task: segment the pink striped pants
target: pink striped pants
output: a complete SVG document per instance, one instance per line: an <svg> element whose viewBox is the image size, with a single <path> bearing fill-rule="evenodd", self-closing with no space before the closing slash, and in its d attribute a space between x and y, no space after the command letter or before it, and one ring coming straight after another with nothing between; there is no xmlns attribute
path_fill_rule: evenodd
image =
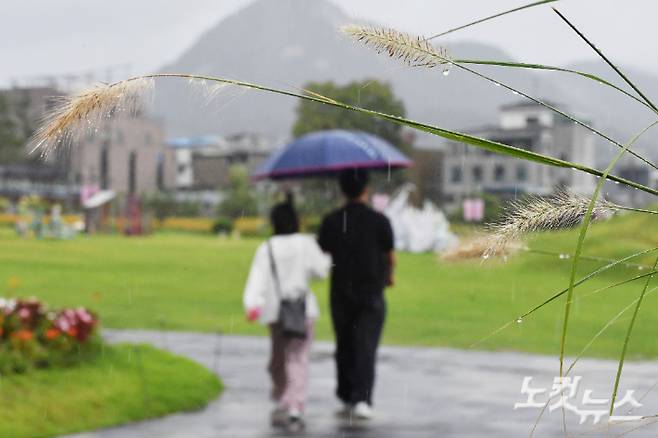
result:
<svg viewBox="0 0 658 438"><path fill-rule="evenodd" d="M314 333L314 321L307 320L307 338L288 338L283 336L278 323L270 324L271 354L268 370L272 380L271 398L281 406L289 410L297 410L303 413L306 400L306 391L308 378L309 356L310 347Z"/></svg>

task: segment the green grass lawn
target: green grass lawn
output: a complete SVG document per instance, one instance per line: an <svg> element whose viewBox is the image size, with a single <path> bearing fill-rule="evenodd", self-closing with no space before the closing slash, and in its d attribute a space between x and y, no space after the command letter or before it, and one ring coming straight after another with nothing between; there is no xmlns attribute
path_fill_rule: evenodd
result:
<svg viewBox="0 0 658 438"><path fill-rule="evenodd" d="M227 333L264 334L264 328L244 322L241 300L242 290L257 240L224 240L208 235L168 234L131 238L116 236L79 237L71 241L20 240L8 229L0 232L0 284L6 295L35 295L54 305L84 305L98 310L106 327L218 331ZM523 252L506 262L471 262L447 264L430 254L400 254L396 286L387 292L389 307L385 336L386 343L443 346L466 348L568 284L570 260ZM558 352L564 299L545 307L519 324L514 324L476 347L485 349L514 350L554 354ZM585 247L585 254L600 257L620 257L635 251L658 245L657 220L650 216L629 215L594 225ZM643 282L636 282L576 301L567 349L576 354L610 318L639 295ZM648 296L640 315L630 350L632 357L658 357L658 297L657 293ZM591 347L590 356L614 357L618 355L629 315L625 316ZM575 245L576 231L540 234L529 242L532 248L571 253ZM577 298L608 284L640 274L637 268L623 267L596 278L577 289ZM324 339L332 338L327 308L327 284L316 284L323 314L318 324L318 336ZM582 262L580 273L584 274L603 263ZM653 263L652 257L644 257L643 264Z"/></svg>
<svg viewBox="0 0 658 438"><path fill-rule="evenodd" d="M219 393L221 386L217 377L203 367L190 360L147 346L118 345L106 348L104 355L88 363L66 369L38 370L28 374L3 377L0 384L0 437L31 438L51 436L99 428L163 415L168 413L199 408Z"/></svg>

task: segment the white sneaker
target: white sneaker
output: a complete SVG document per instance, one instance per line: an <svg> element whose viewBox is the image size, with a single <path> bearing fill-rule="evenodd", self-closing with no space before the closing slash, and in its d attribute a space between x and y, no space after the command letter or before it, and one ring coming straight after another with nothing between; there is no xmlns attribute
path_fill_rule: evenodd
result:
<svg viewBox="0 0 658 438"><path fill-rule="evenodd" d="M355 419L360 420L370 420L373 416L373 410L371 406L365 402L359 402L352 408L352 415Z"/></svg>
<svg viewBox="0 0 658 438"><path fill-rule="evenodd" d="M286 432L297 433L302 432L305 428L305 422L303 418L302 413L296 410L291 410L289 413L288 420L286 426Z"/></svg>

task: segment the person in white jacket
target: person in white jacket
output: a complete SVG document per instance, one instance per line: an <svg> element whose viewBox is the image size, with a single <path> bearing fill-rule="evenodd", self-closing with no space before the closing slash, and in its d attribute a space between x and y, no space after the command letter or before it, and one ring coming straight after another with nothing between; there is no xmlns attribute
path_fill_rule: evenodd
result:
<svg viewBox="0 0 658 438"><path fill-rule="evenodd" d="M291 201L277 205L272 209L270 217L274 235L269 241L261 244L255 254L245 288L243 300L248 320L253 321L258 320L269 327L271 342L271 354L268 369L272 382L271 396L276 405L272 415L272 424L290 429L304 428L303 413L305 407L310 345L314 334L314 322L320 314L316 298L308 285L313 278L326 278L330 265L330 258L321 251L313 236L299 233L299 221ZM305 295L307 324L306 337L298 338L284 336L278 322L280 299L275 283L268 245L271 251L280 286L278 290L284 299L294 299Z"/></svg>

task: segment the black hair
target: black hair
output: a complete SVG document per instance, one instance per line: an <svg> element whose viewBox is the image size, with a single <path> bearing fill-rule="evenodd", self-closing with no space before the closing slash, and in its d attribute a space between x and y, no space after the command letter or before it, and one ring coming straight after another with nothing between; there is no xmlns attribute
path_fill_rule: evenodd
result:
<svg viewBox="0 0 658 438"><path fill-rule="evenodd" d="M282 235L293 234L299 232L299 220L295 209L290 198L285 202L279 203L273 207L270 213L270 220L273 230L274 235Z"/></svg>
<svg viewBox="0 0 658 438"><path fill-rule="evenodd" d="M369 182L369 177L367 171L363 169L354 168L350 169L346 169L341 172L339 176L339 182L342 193L350 200L354 200L360 197L364 192Z"/></svg>

